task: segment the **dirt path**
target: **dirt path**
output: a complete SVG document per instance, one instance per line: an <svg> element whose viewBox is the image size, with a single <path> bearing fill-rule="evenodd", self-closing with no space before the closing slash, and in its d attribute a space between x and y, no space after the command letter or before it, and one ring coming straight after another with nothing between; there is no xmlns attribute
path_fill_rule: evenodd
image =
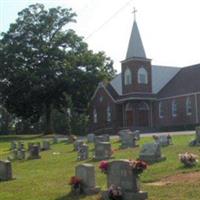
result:
<svg viewBox="0 0 200 200"><path fill-rule="evenodd" d="M200 172L192 172L190 173L184 173L178 174L171 176L166 177L160 180L160 181L148 183L145 185L156 186L163 186L171 184L177 184L186 182L188 183L192 183L199 182L200 180Z"/></svg>

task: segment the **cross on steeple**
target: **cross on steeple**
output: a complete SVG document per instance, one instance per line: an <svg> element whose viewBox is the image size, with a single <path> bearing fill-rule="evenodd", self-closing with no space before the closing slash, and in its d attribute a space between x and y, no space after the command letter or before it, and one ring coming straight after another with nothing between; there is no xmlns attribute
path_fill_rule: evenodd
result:
<svg viewBox="0 0 200 200"><path fill-rule="evenodd" d="M137 11L135 7L134 8L132 12L134 15L134 21L136 21L136 13Z"/></svg>

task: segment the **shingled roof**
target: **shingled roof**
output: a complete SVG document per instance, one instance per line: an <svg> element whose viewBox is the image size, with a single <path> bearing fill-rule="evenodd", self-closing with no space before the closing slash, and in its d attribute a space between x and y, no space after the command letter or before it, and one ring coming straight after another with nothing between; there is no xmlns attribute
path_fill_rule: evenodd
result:
<svg viewBox="0 0 200 200"><path fill-rule="evenodd" d="M165 87L163 87L161 91L158 94L158 98L163 98L170 97L174 96L187 94L191 93L200 92L200 64L195 65L182 68L168 83Z"/></svg>

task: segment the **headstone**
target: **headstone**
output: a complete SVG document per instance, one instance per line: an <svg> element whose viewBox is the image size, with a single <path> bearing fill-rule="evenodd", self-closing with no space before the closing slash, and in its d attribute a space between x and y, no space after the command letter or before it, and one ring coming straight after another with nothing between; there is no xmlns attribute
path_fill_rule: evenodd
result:
<svg viewBox="0 0 200 200"><path fill-rule="evenodd" d="M40 152L41 150L41 143L39 142L34 143L38 146L39 150Z"/></svg>
<svg viewBox="0 0 200 200"><path fill-rule="evenodd" d="M135 136L136 135L131 132L123 132L125 133L121 134L121 147L122 149L129 148L137 147L139 145L136 145L136 140L137 140Z"/></svg>
<svg viewBox="0 0 200 200"><path fill-rule="evenodd" d="M24 143L20 142L18 144L18 150L20 150L24 149Z"/></svg>
<svg viewBox="0 0 200 200"><path fill-rule="evenodd" d="M13 150L17 148L17 143L14 141L12 141L10 145L10 150Z"/></svg>
<svg viewBox="0 0 200 200"><path fill-rule="evenodd" d="M99 136L95 136L95 143L102 142L104 142L104 138L103 135L97 135Z"/></svg>
<svg viewBox="0 0 200 200"><path fill-rule="evenodd" d="M162 147L167 146L171 144L172 144L172 139L170 135L158 135L160 136L157 135L152 137L154 138L154 139L156 143L157 143Z"/></svg>
<svg viewBox="0 0 200 200"><path fill-rule="evenodd" d="M6 160L4 161L0 160L0 181L7 181L12 179L12 166L10 161Z"/></svg>
<svg viewBox="0 0 200 200"><path fill-rule="evenodd" d="M58 143L58 139L55 135L53 138L53 144L57 144Z"/></svg>
<svg viewBox="0 0 200 200"><path fill-rule="evenodd" d="M80 147L84 144L84 141L82 140L76 140L74 143L74 149L75 151L79 151Z"/></svg>
<svg viewBox="0 0 200 200"><path fill-rule="evenodd" d="M99 143L95 143L94 158L97 160L102 160L111 158L112 153L111 144L112 143L106 142L97 142Z"/></svg>
<svg viewBox="0 0 200 200"><path fill-rule="evenodd" d="M189 145L192 146L200 146L200 126L199 126L197 127L196 128L196 135L195 139L190 142Z"/></svg>
<svg viewBox="0 0 200 200"><path fill-rule="evenodd" d="M37 145L33 145L29 152L30 156L29 154L29 159L37 159L41 158L39 154L40 150L39 152L39 146Z"/></svg>
<svg viewBox="0 0 200 200"><path fill-rule="evenodd" d="M95 134L91 133L87 135L87 140L89 143L93 143L95 139Z"/></svg>
<svg viewBox="0 0 200 200"><path fill-rule="evenodd" d="M109 142L110 140L110 136L108 134L104 134L102 135L104 139L103 138L104 141L102 142Z"/></svg>
<svg viewBox="0 0 200 200"><path fill-rule="evenodd" d="M128 134L132 134L135 138L137 140L141 139L140 138L140 131L139 130L135 130L133 133L130 129L122 129L124 130L120 130L118 133L118 134L120 138L121 141L124 137L125 136Z"/></svg>
<svg viewBox="0 0 200 200"><path fill-rule="evenodd" d="M25 153L25 149L19 149L17 152L17 158L20 160L24 160L26 157Z"/></svg>
<svg viewBox="0 0 200 200"><path fill-rule="evenodd" d="M50 148L50 142L46 140L44 140L42 144L44 144L42 146L42 150L49 150Z"/></svg>
<svg viewBox="0 0 200 200"><path fill-rule="evenodd" d="M29 152L32 147L33 147L34 143L33 142L29 142L28 145L28 150Z"/></svg>
<svg viewBox="0 0 200 200"><path fill-rule="evenodd" d="M129 161L127 160L116 160L109 162L109 165L107 173L107 185L108 189L110 186L116 186L121 188L122 196L122 198L120 199L127 200L146 200L148 195L147 196L147 192L140 191L139 178L137 174L135 174L130 165ZM103 191L102 196L104 200L108 200L109 199L109 195L108 192L104 192Z"/></svg>
<svg viewBox="0 0 200 200"><path fill-rule="evenodd" d="M80 147L80 148L78 152L78 160L84 160L88 159L88 145L84 144Z"/></svg>
<svg viewBox="0 0 200 200"><path fill-rule="evenodd" d="M13 149L11 152L11 156L9 156L9 160L12 159L10 160L14 160L18 159L18 155L16 154L18 154L18 150L17 149Z"/></svg>
<svg viewBox="0 0 200 200"><path fill-rule="evenodd" d="M140 140L140 131L138 130L136 130L132 133L134 134L136 139L139 140Z"/></svg>
<svg viewBox="0 0 200 200"><path fill-rule="evenodd" d="M82 183L81 188L84 194L94 194L99 192L100 190L100 188L96 186L95 175L95 169L93 165L85 163L85 164L78 165L75 170L75 172L76 176L81 178Z"/></svg>
<svg viewBox="0 0 200 200"><path fill-rule="evenodd" d="M140 160L143 160L149 163L151 163L161 161L167 159L163 156L162 156L161 152L161 148L159 144L155 143L147 143L145 144L144 144L141 151L140 152L139 156Z"/></svg>

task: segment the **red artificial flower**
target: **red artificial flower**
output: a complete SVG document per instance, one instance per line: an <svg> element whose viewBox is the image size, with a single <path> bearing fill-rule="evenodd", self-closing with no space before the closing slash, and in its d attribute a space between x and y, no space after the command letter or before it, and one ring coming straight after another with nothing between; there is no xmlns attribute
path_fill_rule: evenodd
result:
<svg viewBox="0 0 200 200"><path fill-rule="evenodd" d="M76 185L81 183L81 178L80 178L76 176L73 176L70 178L69 185Z"/></svg>
<svg viewBox="0 0 200 200"><path fill-rule="evenodd" d="M101 169L101 171L105 173L108 169L109 163L108 165L108 161L102 160L104 161L101 161L99 165L99 169Z"/></svg>

